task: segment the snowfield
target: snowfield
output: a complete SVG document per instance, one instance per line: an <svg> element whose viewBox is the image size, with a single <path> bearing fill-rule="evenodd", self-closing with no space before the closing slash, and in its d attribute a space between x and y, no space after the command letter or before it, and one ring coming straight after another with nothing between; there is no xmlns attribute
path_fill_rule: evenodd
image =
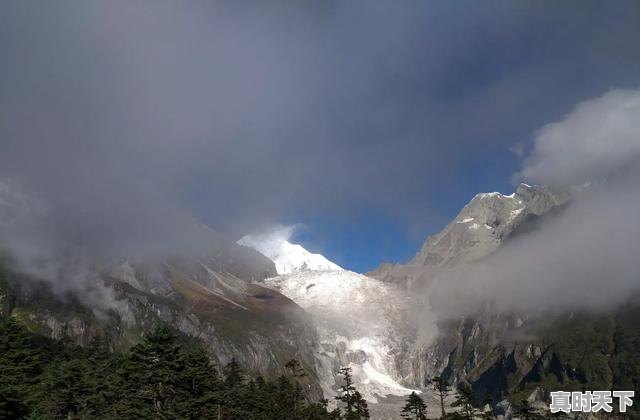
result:
<svg viewBox="0 0 640 420"><path fill-rule="evenodd" d="M292 233L291 228L278 228L273 233L258 235L247 235L240 239L237 244L253 248L269 258L274 262L278 274L287 274L300 271L327 270L343 270L340 266L330 261L321 254L315 254L308 251L300 245L291 243L287 239Z"/></svg>
<svg viewBox="0 0 640 420"><path fill-rule="evenodd" d="M299 245L288 242L295 227L280 226L272 231L258 235L246 235L237 244L254 248L274 261L279 276L262 281L263 285L278 291L292 300L312 315L320 337L320 347L317 352L317 371L326 398L332 401L341 382L336 375L340 367L347 366L352 368L354 384L368 402L377 403L380 398L392 396L405 396L414 391L402 385L399 380L395 350L401 346L401 337L406 337L405 316L410 300L395 284L383 282L342 268L321 255L311 253Z"/></svg>
<svg viewBox="0 0 640 420"><path fill-rule="evenodd" d="M413 390L401 385L398 380L392 349L398 345L397 332L398 325L402 324L403 312L409 300L395 286L346 270L335 271L313 271L299 272L280 276L265 280L264 284L278 291L291 299L311 314L317 323L322 349L319 353L319 372L326 397L335 395L336 382L335 373L342 366L350 366L353 370L354 384L367 400L374 403L378 402L378 398L391 395L402 396L410 394Z"/></svg>

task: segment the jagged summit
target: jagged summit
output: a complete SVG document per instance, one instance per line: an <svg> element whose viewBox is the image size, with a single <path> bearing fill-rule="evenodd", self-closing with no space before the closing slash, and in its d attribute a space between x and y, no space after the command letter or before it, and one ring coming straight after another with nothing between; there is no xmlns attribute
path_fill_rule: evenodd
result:
<svg viewBox="0 0 640 420"><path fill-rule="evenodd" d="M569 201L574 194L572 189L532 185L521 183L512 194L506 195L498 192L482 193L476 194L471 200L443 230L436 234L428 237L416 255L406 264L384 264L368 275L376 278L404 283L413 281L419 276L428 275L431 270L449 267L474 261L484 257L495 251L506 238L530 215L538 216Z"/></svg>
<svg viewBox="0 0 640 420"><path fill-rule="evenodd" d="M278 274L287 274L296 272L313 271L320 271L343 270L343 268L332 262L322 255L309 252L301 245L288 242L295 229L295 226L280 226L270 231L265 233L254 235L247 235L240 239L237 243L254 249L266 256L275 263Z"/></svg>
<svg viewBox="0 0 640 420"><path fill-rule="evenodd" d="M412 259L411 264L442 266L449 266L462 262L469 262L483 257L494 251L499 245L528 214L540 215L551 208L565 203L571 195L567 190L553 189L549 187L520 184L514 193L506 195L497 192L477 194L460 212L453 221L439 233L428 238L417 255Z"/></svg>

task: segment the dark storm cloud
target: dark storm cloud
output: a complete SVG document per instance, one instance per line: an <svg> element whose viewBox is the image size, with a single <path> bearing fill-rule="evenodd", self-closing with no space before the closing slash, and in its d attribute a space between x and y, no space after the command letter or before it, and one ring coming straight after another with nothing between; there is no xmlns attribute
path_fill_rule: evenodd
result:
<svg viewBox="0 0 640 420"><path fill-rule="evenodd" d="M65 1L53 2L5 1L0 6L0 176L20 179L60 209L57 226L98 240L147 235L173 219L169 216L187 210L222 232L238 236L268 222L310 219L320 214L347 218L354 206L374 208L420 225L434 216L433 203L442 191L458 188L475 176L464 167L476 167L502 153L509 158L509 147L580 100L616 86L636 86L640 72L640 56L634 41L640 38L639 7L637 2L482 2L431 3L381 2L185 2Z"/></svg>

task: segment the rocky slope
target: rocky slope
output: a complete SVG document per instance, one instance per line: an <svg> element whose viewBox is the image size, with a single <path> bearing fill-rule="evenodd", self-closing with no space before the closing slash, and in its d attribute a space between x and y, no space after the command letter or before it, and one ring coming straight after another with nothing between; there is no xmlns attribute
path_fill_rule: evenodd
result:
<svg viewBox="0 0 640 420"><path fill-rule="evenodd" d="M335 394L338 367L352 366L356 385L371 403L375 419L395 418L404 396L413 389L425 391L425 381L439 374L453 384L471 384L479 400L491 396L499 412L510 413L505 398L541 400L549 390L634 389L640 385L640 361L636 350L640 342L640 310L631 298L627 306L599 314L562 312L540 316L500 312L488 304L465 316L445 316L429 313L429 292L433 279L454 269L483 260L529 230L543 228L581 189L559 189L521 184L513 194L488 193L476 195L442 231L428 238L415 257L406 264L384 265L365 276L341 269L319 254L313 254L286 240L262 249L272 260L247 247L234 244L201 226L197 229L206 239L207 247L196 255L173 255L152 259L129 258L90 264L69 274L82 273L82 282L68 282L67 287L7 268L16 266L9 255L3 257L0 273L0 311L41 333L86 344L95 335L104 335L113 348L123 349L138 341L156 323L167 322L188 336L203 342L217 361L225 365L233 356L255 373L277 374L291 357L300 360L308 375L307 385L312 395L330 397ZM0 188L0 229L11 229L24 211L44 211L42 204ZM260 249L260 241L246 239L240 242ZM273 259L282 264L277 272Z"/></svg>
<svg viewBox="0 0 640 420"><path fill-rule="evenodd" d="M415 389L408 388L399 374L407 355L404 350L410 348L415 339L416 331L409 319L410 309L416 302L396 285L384 282L340 268L319 254L311 254L298 244L292 244L277 231L270 235L262 235L263 242L243 239L242 243L250 244L273 258L277 265L278 261L288 261L286 273L265 280L260 283L287 296L304 309L310 316L318 333L319 341L315 353L315 367L325 396L335 406L335 397L342 380L336 375L340 368L346 366L351 367L355 386L369 403L372 419L396 419L406 397ZM309 264L309 258L299 258L300 255L314 255L313 261L325 261L321 264Z"/></svg>
<svg viewBox="0 0 640 420"><path fill-rule="evenodd" d="M396 284L421 298L424 309L418 324L436 324L409 349L400 376L415 386L419 386L432 376L441 375L453 383L468 381L472 371L487 368L500 360L498 346L515 334L514 330L523 324L523 317L516 314L497 314L488 309L470 317L450 319L430 312L430 287L433 279L461 266L483 259L497 250L514 235L536 222L540 218L560 208L570 200L575 191L520 184L513 194L505 195L497 192L477 194L442 231L428 238L414 257L406 264L384 264L368 275L381 281Z"/></svg>
<svg viewBox="0 0 640 420"><path fill-rule="evenodd" d="M319 398L321 393L315 372L315 358L312 350L318 346L316 330L305 311L284 295L254 282L277 275L273 262L253 249L235 244L197 222L191 225L202 248L195 252L177 252L163 256L107 258L75 258L74 246L59 245L64 252L28 254L20 253L11 242L18 226L32 209L46 213L46 206L35 206L36 201L9 184L0 183L0 252L0 311L3 316L12 316L34 331L56 338L65 338L85 345L96 335L104 336L112 348L122 350L138 342L144 334L159 323L168 323L186 335L203 343L214 359L222 366L235 357L248 370L272 376L284 371L286 362L294 358L300 361L308 374L308 384L311 394ZM38 273L55 274L40 277Z"/></svg>
<svg viewBox="0 0 640 420"><path fill-rule="evenodd" d="M144 333L159 323L168 323L187 335L200 340L222 366L235 357L242 365L255 372L274 374L283 370L284 364L292 358L300 359L313 377L313 356L309 349L314 348L317 336L305 313L292 301L274 291L238 278L229 273L214 272L206 263L181 261L150 267L133 266L127 262L96 279L97 283L89 295L69 291L62 295L52 292L49 284L29 279L7 271L2 288L2 313L18 318L34 330L56 338L68 337L81 344L89 343L93 335L105 335L113 348L124 349L139 341Z"/></svg>
<svg viewBox="0 0 640 420"><path fill-rule="evenodd" d="M520 184L512 195L504 195L497 192L477 194L442 231L427 238L418 253L406 264L384 264L366 275L371 277L400 284L410 288L415 285L426 282L439 271L478 260L494 252L519 227L542 215L567 203L577 190L554 188Z"/></svg>
<svg viewBox="0 0 640 420"><path fill-rule="evenodd" d="M640 309L633 297L626 306L596 314L584 312L555 312L536 316L500 311L490 305L485 305L470 315L454 317L435 314L438 334L423 341L417 341L406 357L410 362L399 374L417 384L427 378L440 374L451 383L472 385L477 399L492 398L498 411L508 415L511 409L505 399L517 400L526 397L542 408L550 390L616 389L637 387L640 374L638 359L629 349L639 343L640 319L636 315ZM513 194L488 193L476 195L442 231L428 238L418 253L406 264L386 264L367 274L383 281L398 284L425 297L423 304L428 306L431 281L438 276L445 277L448 271L464 265L472 267L474 262L482 260L502 247L508 247L511 240L532 230L544 228L547 220L556 216L578 194L582 193L583 188L559 189L521 184ZM623 359L627 364L625 368L620 365Z"/></svg>
<svg viewBox="0 0 640 420"><path fill-rule="evenodd" d="M138 342L145 333L160 323L167 323L188 336L201 341L219 365L224 365L234 358L250 371L273 376L283 371L286 362L294 358L299 360L308 373L309 385L313 395L321 397L314 367L315 360L312 350L317 347L317 335L312 323L304 311L289 299L275 291L252 283L225 271L216 271L211 261L176 259L153 265L139 265L126 262L96 274L95 283L84 291L53 292L51 285L4 269L0 290L0 308L3 315L14 317L34 331L56 338L65 338L81 344L88 344L94 336L103 336L114 349L123 350Z"/></svg>

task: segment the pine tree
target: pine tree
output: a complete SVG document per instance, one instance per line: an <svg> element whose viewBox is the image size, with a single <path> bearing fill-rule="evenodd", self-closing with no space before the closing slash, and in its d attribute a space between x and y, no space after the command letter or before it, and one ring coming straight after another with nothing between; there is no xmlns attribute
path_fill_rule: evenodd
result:
<svg viewBox="0 0 640 420"><path fill-rule="evenodd" d="M225 375L222 381L207 354L201 346L190 350L180 344L178 335L166 327L159 327L148 334L143 341L126 353L109 353L105 340L95 340L86 348L77 347L69 340L63 343L37 336L12 321L0 320L0 396L0 418L27 418L31 420L42 420L50 418L118 420L126 418L150 419L275 420L343 420L338 409L328 413L327 402L314 403L305 400L297 379L303 377L301 366L289 362L292 377L283 376L276 381L269 381L259 377L248 382L239 364L234 360L224 369ZM367 403L352 385L350 370L345 387L350 413L347 420L361 420L369 418Z"/></svg>
<svg viewBox="0 0 640 420"><path fill-rule="evenodd" d="M242 370L239 364L235 358L232 359L224 368L225 385L228 387L233 387L242 385L244 379Z"/></svg>
<svg viewBox="0 0 640 420"><path fill-rule="evenodd" d="M448 395L450 391L450 388L447 382L440 376L436 376L430 380L430 384L431 383L438 396L440 401L441 411L441 419L443 420L447 419L447 415L445 409L445 404L444 400Z"/></svg>
<svg viewBox="0 0 640 420"><path fill-rule="evenodd" d="M241 420L250 417L247 413L248 407L246 403L247 396L246 393L246 387L247 383L242 369L236 359L234 358L223 368L224 376L224 389L220 403L224 419L236 419Z"/></svg>
<svg viewBox="0 0 640 420"><path fill-rule="evenodd" d="M474 406L475 402L475 396L473 395L473 391L469 386L465 386L460 388L454 402L452 404L453 407L458 407L462 410L459 416L459 418L467 420L473 420L475 416L476 410Z"/></svg>
<svg viewBox="0 0 640 420"><path fill-rule="evenodd" d="M180 379L185 367L184 353L175 333L169 327L162 326L155 329L144 338L143 342L133 347L130 352L122 367L121 378L124 386L128 387L127 398L120 408L122 416L131 417L170 417L175 416L176 403L180 400Z"/></svg>
<svg viewBox="0 0 640 420"><path fill-rule="evenodd" d="M519 418L522 420L541 420L545 418L538 413L531 405L528 400L522 399L517 403L513 405L513 412L514 416Z"/></svg>
<svg viewBox="0 0 640 420"><path fill-rule="evenodd" d="M427 407L423 400L419 395L413 392L408 396L406 404L402 410L401 417L408 420L427 420L426 413Z"/></svg>
<svg viewBox="0 0 640 420"><path fill-rule="evenodd" d="M273 392L274 387L273 384L267 382L262 376L257 376L250 384L247 394L249 397L249 402L253 407L252 411L255 413L262 413L264 418L270 419L273 415Z"/></svg>
<svg viewBox="0 0 640 420"><path fill-rule="evenodd" d="M345 411L344 420L361 420L369 418L368 406L366 401L353 385L352 377L351 375L352 369L349 367L344 367L339 370L339 374L343 376L343 384L339 389L340 395L335 398L345 404Z"/></svg>
<svg viewBox="0 0 640 420"><path fill-rule="evenodd" d="M289 360L284 366L290 371L292 384L291 391L291 396L293 407L293 414L298 416L301 411L301 409L304 405L305 400L305 396L299 382L298 381L302 378L306 377L306 373L303 369L301 363L294 359Z"/></svg>
<svg viewBox="0 0 640 420"><path fill-rule="evenodd" d="M342 367L339 371L339 375L343 376L343 385L339 389L340 395L336 396L335 399L345 404L346 414L348 415L354 411L353 402L353 396L356 390L353 385L352 378L351 374L352 370L350 367Z"/></svg>
<svg viewBox="0 0 640 420"><path fill-rule="evenodd" d="M46 416L52 418L64 417L68 418L85 417L95 408L89 405L89 401L94 391L92 384L94 379L90 373L92 369L88 358L75 357L70 360L56 362L42 375L38 391L39 399L38 405Z"/></svg>
<svg viewBox="0 0 640 420"><path fill-rule="evenodd" d="M179 377L180 383L180 387L184 388L189 397L178 401L178 411L188 418L192 419L207 418L213 418L217 412L219 400L219 393L221 389L221 383L219 379L217 370L202 347L197 347L196 349L187 353L184 357L184 368Z"/></svg>
<svg viewBox="0 0 640 420"><path fill-rule="evenodd" d="M34 336L21 326L12 318L0 320L0 418L21 418L30 414L29 401L32 396L34 386L38 383L38 378L46 365L52 358L51 352L46 349L42 340L38 342Z"/></svg>
<svg viewBox="0 0 640 420"><path fill-rule="evenodd" d="M354 413L353 420L362 420L370 418L367 401L362 397L359 391L356 390L354 393L353 398Z"/></svg>
<svg viewBox="0 0 640 420"><path fill-rule="evenodd" d="M121 398L121 390L118 386L118 379L117 372L123 358L121 354L110 353L106 341L102 338L94 338L88 347L83 353L72 357L88 359L90 362L85 364L83 372L87 395L84 396L83 405L83 417L105 417L105 413L109 412L109 407Z"/></svg>
<svg viewBox="0 0 640 420"><path fill-rule="evenodd" d="M254 379L250 380L246 386L244 406L247 411L257 420L268 420L272 419L276 410L273 401L271 391L271 384L268 384L260 375Z"/></svg>
<svg viewBox="0 0 640 420"><path fill-rule="evenodd" d="M328 400L322 399L317 403L313 403L308 406L304 417L308 420L342 420L338 408L328 413Z"/></svg>

